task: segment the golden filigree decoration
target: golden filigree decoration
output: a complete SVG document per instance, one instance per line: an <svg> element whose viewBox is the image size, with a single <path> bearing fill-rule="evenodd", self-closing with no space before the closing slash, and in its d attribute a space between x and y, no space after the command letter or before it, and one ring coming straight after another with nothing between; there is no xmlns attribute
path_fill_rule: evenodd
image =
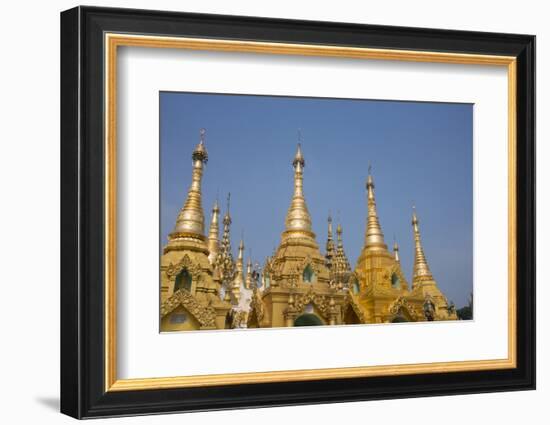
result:
<svg viewBox="0 0 550 425"><path fill-rule="evenodd" d="M305 306L309 304L313 304L320 312L322 316L326 319L328 319L331 312L330 305L330 298L324 295L316 294L311 288L309 291L301 296L295 297L292 305L295 312L300 313L304 310Z"/></svg>
<svg viewBox="0 0 550 425"><path fill-rule="evenodd" d="M180 305L182 306L200 323L201 327L215 327L215 321L216 313L214 308L210 306L206 306L202 304L192 295L185 289L182 288L177 291L161 305L161 318L162 318L169 314Z"/></svg>
<svg viewBox="0 0 550 425"><path fill-rule="evenodd" d="M295 266L291 275L287 277L286 281L287 287L292 288L297 287L298 283L303 283L303 273L307 266L311 268L315 276L319 276L321 271L318 263L313 260L310 254L308 254Z"/></svg>
<svg viewBox="0 0 550 425"><path fill-rule="evenodd" d="M263 318L265 313L264 306L263 302L261 298L260 293L257 289L254 289L252 298L250 304L250 313L254 312L259 323Z"/></svg>
<svg viewBox="0 0 550 425"><path fill-rule="evenodd" d="M401 296L394 301L389 307L388 310L389 314L393 315L397 315L401 309L405 310L409 314L413 320L417 321L421 317L414 306L406 300L406 298Z"/></svg>
<svg viewBox="0 0 550 425"><path fill-rule="evenodd" d="M188 271L192 278L195 283L200 281L202 272L200 266L196 265L187 254L182 257L179 263L175 264L170 263L165 272L169 280L173 281L180 272L184 269Z"/></svg>

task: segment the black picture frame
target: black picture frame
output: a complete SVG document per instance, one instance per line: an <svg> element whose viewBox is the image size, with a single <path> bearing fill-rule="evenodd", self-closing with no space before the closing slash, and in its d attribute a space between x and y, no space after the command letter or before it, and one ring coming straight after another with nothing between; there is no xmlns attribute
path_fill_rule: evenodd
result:
<svg viewBox="0 0 550 425"><path fill-rule="evenodd" d="M535 37L531 35L504 34L321 22L91 7L77 7L61 13L61 366L61 412L76 418L81 418L321 403L535 389ZM512 369L288 382L132 391L105 392L104 296L104 163L104 32L111 32L311 44L441 52L515 56L517 60L517 355L517 367Z"/></svg>

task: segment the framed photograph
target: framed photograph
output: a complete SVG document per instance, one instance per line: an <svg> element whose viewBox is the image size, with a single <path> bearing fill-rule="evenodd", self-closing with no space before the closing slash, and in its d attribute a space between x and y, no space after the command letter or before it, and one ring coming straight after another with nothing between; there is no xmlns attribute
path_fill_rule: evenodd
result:
<svg viewBox="0 0 550 425"><path fill-rule="evenodd" d="M535 36L87 7L78 7L61 13L61 164L62 217L61 346L61 412L79 418L535 389L535 109Z"/></svg>

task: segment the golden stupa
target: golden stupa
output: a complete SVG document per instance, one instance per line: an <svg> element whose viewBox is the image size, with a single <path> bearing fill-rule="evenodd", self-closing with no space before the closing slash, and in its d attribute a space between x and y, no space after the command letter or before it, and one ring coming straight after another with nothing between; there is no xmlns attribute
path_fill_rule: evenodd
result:
<svg viewBox="0 0 550 425"><path fill-rule="evenodd" d="M244 262L244 240L239 242L237 260L233 259L230 233L231 219L228 199L226 212L223 218L223 237L219 241L219 221L220 211L217 201L213 207L209 233L205 236L201 191L202 172L208 156L204 142L205 132L201 129L200 142L192 153L193 167L192 179L185 204L178 214L174 230L169 236L161 258L160 329L166 331L332 325L444 320L457 320L456 312L439 289L430 271L421 242L418 217L414 209L412 222L415 245L415 256L412 285L408 284L400 265L398 245L394 242L393 253L388 250L377 214L374 190L374 181L369 167L367 182L367 215L364 245L353 271L344 250L342 225L338 223L336 245L333 239L332 217L328 217L327 242L324 256L320 251L304 195L304 171L306 163L299 143L292 163L294 174L294 190L279 245L271 256L266 259L262 268L248 259L245 273Z"/></svg>

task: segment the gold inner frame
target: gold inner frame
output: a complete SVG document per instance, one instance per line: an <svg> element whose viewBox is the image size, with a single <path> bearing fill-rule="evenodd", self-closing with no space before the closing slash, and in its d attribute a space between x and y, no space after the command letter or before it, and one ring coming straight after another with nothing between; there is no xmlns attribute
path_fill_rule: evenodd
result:
<svg viewBox="0 0 550 425"><path fill-rule="evenodd" d="M516 58L512 56L502 56L382 49L243 41L134 35L106 33L105 38L105 173L105 366L105 391L119 391L259 383L415 374L490 370L516 368L516 254L517 250L516 223ZM504 359L373 366L243 373L129 379L118 379L116 371L117 354L116 321L116 198L116 149L117 49L121 46L201 50L332 57L420 62L502 66L507 67L508 77L508 357Z"/></svg>

